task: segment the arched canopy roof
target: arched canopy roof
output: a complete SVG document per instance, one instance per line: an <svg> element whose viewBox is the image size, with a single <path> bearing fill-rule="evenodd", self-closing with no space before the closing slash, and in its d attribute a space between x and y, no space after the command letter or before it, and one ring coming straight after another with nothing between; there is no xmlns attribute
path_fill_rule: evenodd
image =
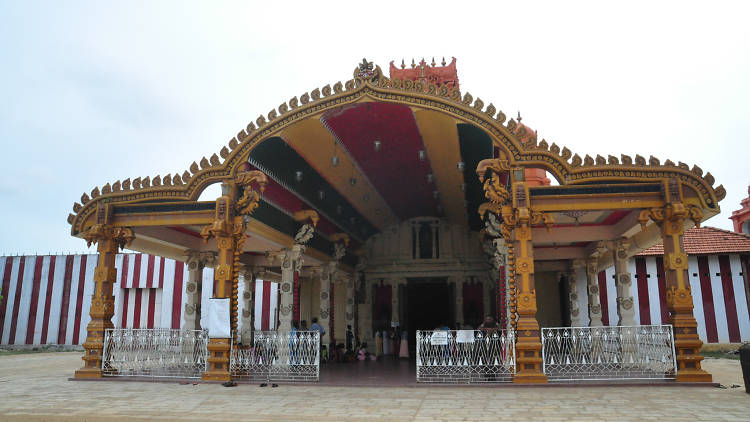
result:
<svg viewBox="0 0 750 422"><path fill-rule="evenodd" d="M462 220L474 230L481 226L475 211L484 198L474 170L478 161L503 153L513 166L544 169L559 181L561 187L605 185L616 194L618 185L660 183L668 179L679 179L687 201L701 208L707 218L719 212L718 202L726 195L723 186L713 187L713 177L696 166L637 156L582 157L568 149L536 139L526 128L482 100L447 86L425 85L419 81L388 79L379 68L365 62L355 69L353 79L316 89L283 103L247 125L219 153L192 163L187 171L164 176L142 177L109 183L83 195L68 218L73 235L78 235L92 224L96 210L106 203L117 206L164 203L189 205L196 212L211 205L195 201L206 186L230 178L248 163L269 175L271 180L259 213L267 219L277 219L304 208L315 208L322 216L319 231L326 235L340 231L349 233L358 242L398 221L421 215L442 215L457 222ZM331 161L334 155L339 160L335 167ZM376 141L382 142L375 152Z"/></svg>

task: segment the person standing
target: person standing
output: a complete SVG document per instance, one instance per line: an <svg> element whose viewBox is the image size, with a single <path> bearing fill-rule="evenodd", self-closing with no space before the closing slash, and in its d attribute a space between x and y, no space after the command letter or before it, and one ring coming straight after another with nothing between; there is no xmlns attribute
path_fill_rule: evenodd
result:
<svg viewBox="0 0 750 422"><path fill-rule="evenodd" d="M406 329L402 331L400 343L399 357L402 358L409 358L408 341L408 333Z"/></svg>
<svg viewBox="0 0 750 422"><path fill-rule="evenodd" d="M314 317L311 319L312 323L310 327L310 331L317 331L319 334L319 339L321 346L321 360L324 362L328 360L328 349L326 346L322 345L323 341L323 337L326 331L324 327L318 323L318 317Z"/></svg>
<svg viewBox="0 0 750 422"><path fill-rule="evenodd" d="M392 354L392 341L391 337L392 335L390 331L391 330L384 330L383 332L382 341L383 355L388 356Z"/></svg>
<svg viewBox="0 0 750 422"><path fill-rule="evenodd" d="M310 331L318 331L320 335L320 338L322 342L322 339L323 335L325 335L326 331L324 327L318 323L318 319L317 317L313 317L311 321L312 321L312 325L310 327Z"/></svg>

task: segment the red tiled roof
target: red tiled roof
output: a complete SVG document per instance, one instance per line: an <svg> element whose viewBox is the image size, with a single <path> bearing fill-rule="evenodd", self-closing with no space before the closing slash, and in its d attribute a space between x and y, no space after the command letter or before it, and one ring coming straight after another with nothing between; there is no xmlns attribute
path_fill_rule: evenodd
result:
<svg viewBox="0 0 750 422"><path fill-rule="evenodd" d="M712 227L704 227L700 228L691 228L686 231L683 239L685 252L689 255L750 252L750 235L728 231ZM663 244L660 243L638 254L640 256L663 255Z"/></svg>

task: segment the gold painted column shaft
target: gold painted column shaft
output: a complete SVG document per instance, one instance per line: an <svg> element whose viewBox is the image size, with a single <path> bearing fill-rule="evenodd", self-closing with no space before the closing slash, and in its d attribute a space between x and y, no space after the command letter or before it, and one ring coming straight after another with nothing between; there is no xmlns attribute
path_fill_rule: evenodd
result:
<svg viewBox="0 0 750 422"><path fill-rule="evenodd" d="M214 282L217 290L214 298L221 299L229 298L233 288L233 273L232 269L235 249L235 238L230 234L216 233L215 236L218 248L217 265L214 275ZM232 379L229 370L231 342L231 338L210 338L207 347L209 354L207 361L207 370L202 376L202 380L217 381L228 381ZM236 303L230 303L230 322L232 329L236 329Z"/></svg>
<svg viewBox="0 0 750 422"><path fill-rule="evenodd" d="M684 230L684 213L677 213L667 212L666 215L672 214L670 218L665 219L661 228L664 247L664 265L666 280L667 307L674 332L674 339L677 364L677 374L676 378L678 382L712 382L712 375L701 368L701 362L704 358L700 354L700 349L703 344L697 333L697 322L693 313L693 303L688 274L688 258L684 250L683 240Z"/></svg>
<svg viewBox="0 0 750 422"><path fill-rule="evenodd" d="M114 304L113 287L117 277L117 270L115 266L115 257L120 248L128 244L133 240L134 236L130 229L118 228L102 225L95 225L83 236L89 244L98 243L98 260L94 275L94 291L91 297L91 305L90 312L91 320L87 326L87 338L83 345L85 352L83 358L84 366L75 372L75 378L101 378L103 374L102 367L102 358L105 336L105 330L114 328L112 317L114 313Z"/></svg>
<svg viewBox="0 0 750 422"><path fill-rule="evenodd" d="M547 383L547 377L543 373L541 367L542 361L541 352L542 346L541 341L540 328L536 317L537 309L536 295L534 279L534 266L533 249L531 240L531 228L528 221L521 223L513 229L513 238L516 254L515 269L518 289L517 302L517 311L518 317L516 339L516 372L513 383Z"/></svg>
<svg viewBox="0 0 750 422"><path fill-rule="evenodd" d="M666 204L663 208L654 208L642 211L637 219L644 230L649 220L653 220L660 228L664 247L664 266L666 282L666 302L669 315L669 323L673 326L677 368L676 381L681 382L711 382L713 376L701 368L702 357L700 351L702 344L697 332L697 323L693 313L693 302L688 272L688 257L684 250L683 239L686 220L690 219L698 227L703 217L702 209L684 202L681 182L675 178L664 181L663 192Z"/></svg>

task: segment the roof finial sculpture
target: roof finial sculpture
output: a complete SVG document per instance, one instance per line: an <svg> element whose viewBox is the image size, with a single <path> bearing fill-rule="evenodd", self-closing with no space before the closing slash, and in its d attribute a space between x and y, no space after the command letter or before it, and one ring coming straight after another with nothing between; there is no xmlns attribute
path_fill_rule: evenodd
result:
<svg viewBox="0 0 750 422"><path fill-rule="evenodd" d="M358 65L358 76L364 78L371 77L374 75L374 71L373 62L368 62L364 57L362 61L363 62Z"/></svg>

